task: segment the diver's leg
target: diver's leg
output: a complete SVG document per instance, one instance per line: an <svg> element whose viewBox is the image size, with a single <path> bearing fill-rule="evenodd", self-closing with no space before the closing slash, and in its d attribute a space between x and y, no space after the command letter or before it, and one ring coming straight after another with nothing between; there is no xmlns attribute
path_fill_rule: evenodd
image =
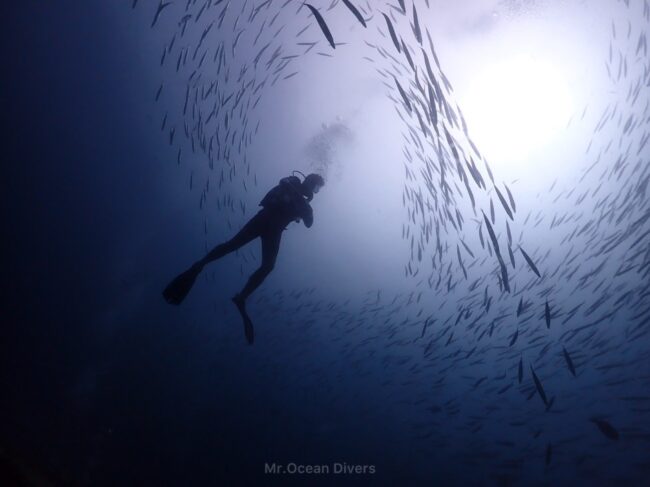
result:
<svg viewBox="0 0 650 487"><path fill-rule="evenodd" d="M178 305L183 301L191 289L196 279L203 268L206 264L238 249L255 238L259 236L262 228L262 217L257 214L230 240L217 246L202 259L197 262L178 276L167 286L163 292L163 296L168 303Z"/></svg>
<svg viewBox="0 0 650 487"><path fill-rule="evenodd" d="M202 259L194 265L201 265L201 268L207 264L224 256L240 248L259 236L260 236L262 225L262 219L258 214L249 220L233 238L223 243L216 246Z"/></svg>
<svg viewBox="0 0 650 487"><path fill-rule="evenodd" d="M281 238L282 229L264 232L261 236L262 242L262 263L259 269L252 274L243 290L231 299L237 307L243 319L245 335L249 344L252 344L254 340L254 329L253 324L246 311L245 302L252 292L262 283L265 278L273 269L278 252Z"/></svg>
<svg viewBox="0 0 650 487"><path fill-rule="evenodd" d="M249 296L257 289L272 270L273 270L278 253L282 234L282 228L268 233L261 235L262 245L262 261L261 265L250 277L247 283L241 292L232 299L238 306L242 305Z"/></svg>

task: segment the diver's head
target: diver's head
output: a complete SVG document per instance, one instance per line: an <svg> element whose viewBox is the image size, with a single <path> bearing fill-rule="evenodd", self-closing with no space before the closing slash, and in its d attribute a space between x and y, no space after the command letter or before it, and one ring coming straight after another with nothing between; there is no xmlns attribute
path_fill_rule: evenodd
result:
<svg viewBox="0 0 650 487"><path fill-rule="evenodd" d="M324 185L324 181L323 177L314 173L310 173L312 174L307 175L301 185L302 192L305 197L310 201L312 200L314 194L318 193L318 192Z"/></svg>

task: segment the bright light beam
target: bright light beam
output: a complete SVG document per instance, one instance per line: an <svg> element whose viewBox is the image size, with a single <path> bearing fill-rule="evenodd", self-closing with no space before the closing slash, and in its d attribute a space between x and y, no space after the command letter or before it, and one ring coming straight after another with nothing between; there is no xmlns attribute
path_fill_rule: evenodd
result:
<svg viewBox="0 0 650 487"><path fill-rule="evenodd" d="M470 134L480 149L493 166L504 169L525 165L529 157L552 141L555 135L565 127L573 110L572 99L566 82L554 66L531 57L522 55L513 57L491 65L472 80L467 92L467 96L461 99L461 105L467 121Z"/></svg>

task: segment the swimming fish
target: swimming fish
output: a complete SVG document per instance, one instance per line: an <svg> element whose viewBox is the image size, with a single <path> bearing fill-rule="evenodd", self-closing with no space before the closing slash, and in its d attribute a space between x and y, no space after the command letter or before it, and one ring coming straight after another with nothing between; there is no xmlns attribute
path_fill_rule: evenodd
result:
<svg viewBox="0 0 650 487"><path fill-rule="evenodd" d="M151 24L152 29L157 22L160 15L163 10L164 9L172 3L170 2L166 2L166 3L161 0L158 6L153 20ZM135 6L135 5L136 4L132 5Z"/></svg>
<svg viewBox="0 0 650 487"><path fill-rule="evenodd" d="M332 48L335 49L336 47L333 37L325 21L322 16L316 8L309 4L305 3L305 4L310 10L316 19L318 24L325 36Z"/></svg>
<svg viewBox="0 0 650 487"><path fill-rule="evenodd" d="M363 17L357 8L348 0L343 0L343 2L352 13L363 26L365 28L367 27L366 23Z"/></svg>
<svg viewBox="0 0 650 487"><path fill-rule="evenodd" d="M392 40L398 52L401 53L401 47L394 29L389 17L386 14L382 13L384 17Z"/></svg>
<svg viewBox="0 0 650 487"><path fill-rule="evenodd" d="M608 438L614 440L619 440L619 433L610 423L605 420L595 418L591 418L590 421L596 425L603 434Z"/></svg>
<svg viewBox="0 0 650 487"><path fill-rule="evenodd" d="M570 356L569 354L563 346L563 354L568 367L571 373L575 378L576 375L576 371Z"/></svg>
<svg viewBox="0 0 650 487"><path fill-rule="evenodd" d="M541 277L541 274L532 260L528 255L523 249L521 246L519 248L526 261L533 272L539 277Z"/></svg>
<svg viewBox="0 0 650 487"><path fill-rule="evenodd" d="M510 341L509 346L515 345L514 344L517 340L519 332L519 329L517 329L513 335Z"/></svg>
<svg viewBox="0 0 650 487"><path fill-rule="evenodd" d="M531 364L530 368L536 389L541 398L546 406L548 406L548 400L542 385L533 368Z"/></svg>

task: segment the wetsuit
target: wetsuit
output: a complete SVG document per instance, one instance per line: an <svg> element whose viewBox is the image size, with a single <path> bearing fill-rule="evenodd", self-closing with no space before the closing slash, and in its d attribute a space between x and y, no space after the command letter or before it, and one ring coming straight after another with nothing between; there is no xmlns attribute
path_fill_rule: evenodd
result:
<svg viewBox="0 0 650 487"><path fill-rule="evenodd" d="M205 261L210 262L238 249L259 236L262 242L262 264L251 276L239 296L245 300L263 281L273 269L279 249L282 233L290 222L302 219L306 227L311 227L313 220L313 211L301 190L301 184L299 178L292 176L281 179L279 184L270 190L258 205L263 208L246 223L242 229L230 240L217 246L206 256Z"/></svg>

